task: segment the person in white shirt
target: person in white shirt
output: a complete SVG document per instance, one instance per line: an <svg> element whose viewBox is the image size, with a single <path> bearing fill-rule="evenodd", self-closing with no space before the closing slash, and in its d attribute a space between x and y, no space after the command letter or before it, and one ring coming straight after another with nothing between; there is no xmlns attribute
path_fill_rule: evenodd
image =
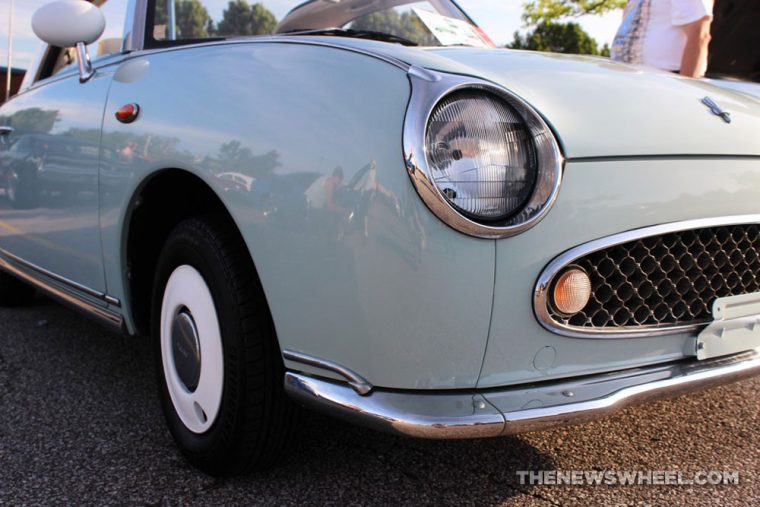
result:
<svg viewBox="0 0 760 507"><path fill-rule="evenodd" d="M702 77L706 70L712 18L713 0L629 0L624 12L624 17L613 42L611 50L611 58L622 62L646 65L692 77Z"/></svg>
<svg viewBox="0 0 760 507"><path fill-rule="evenodd" d="M338 166L333 170L332 175L325 175L320 177L310 185L304 193L309 207L313 209L325 209L337 213L344 213L346 210L336 203L335 196L336 191L341 187L344 175L342 167Z"/></svg>

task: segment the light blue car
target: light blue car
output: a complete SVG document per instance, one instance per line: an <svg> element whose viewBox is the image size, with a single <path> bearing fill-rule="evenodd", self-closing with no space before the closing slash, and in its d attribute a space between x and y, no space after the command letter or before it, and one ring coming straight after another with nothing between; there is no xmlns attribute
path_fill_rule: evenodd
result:
<svg viewBox="0 0 760 507"><path fill-rule="evenodd" d="M93 4L80 0L60 0L37 11L32 28L48 45L28 73L19 94L1 107L0 304L21 304L38 288L116 330L132 335L149 335L156 352L160 394L169 429L188 460L210 474L227 475L270 466L281 452L302 404L382 431L422 438L467 438L497 436L589 420L637 402L733 381L760 373L760 100L746 92L602 59L498 49L452 0L312 0L294 8L278 22L260 4L238 17L208 23L195 0L110 0Z"/></svg>

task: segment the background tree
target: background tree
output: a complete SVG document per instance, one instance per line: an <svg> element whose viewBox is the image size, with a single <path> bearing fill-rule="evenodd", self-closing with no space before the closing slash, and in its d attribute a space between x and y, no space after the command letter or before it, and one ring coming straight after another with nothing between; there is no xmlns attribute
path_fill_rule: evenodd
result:
<svg viewBox="0 0 760 507"><path fill-rule="evenodd" d="M237 140L233 140L221 145L219 149L218 160L230 166L236 167L239 170L249 170L255 177L259 178L270 176L276 168L281 166L279 153L275 150L271 150L265 153L258 155L254 155L251 150L243 145L241 141Z"/></svg>
<svg viewBox="0 0 760 507"><path fill-rule="evenodd" d="M519 32L515 32L513 42L507 46L513 49L522 49L560 53L598 55L609 56L609 47L606 45L600 50L596 41L575 22L563 23L542 22L532 31L523 36Z"/></svg>
<svg viewBox="0 0 760 507"><path fill-rule="evenodd" d="M228 3L228 7L224 10L222 19L219 23L217 29L218 35L263 35L272 33L277 23L277 20L273 13L260 3L250 5L247 0L233 0Z"/></svg>
<svg viewBox="0 0 760 507"><path fill-rule="evenodd" d="M526 24L530 26L536 26L544 22L555 22L567 18L577 18L586 15L601 15L615 10L624 8L626 4L626 0L532 0L523 4L523 19Z"/></svg>
<svg viewBox="0 0 760 507"><path fill-rule="evenodd" d="M35 108L24 109L20 110L9 117L5 116L0 116L0 124L5 124L10 125L20 132L44 132L48 133L52 131L55 125L60 119L58 110Z"/></svg>
<svg viewBox="0 0 760 507"><path fill-rule="evenodd" d="M213 31L213 22L205 6L198 0L175 0L175 10L177 37L184 39L202 38L209 37ZM165 1L160 0L157 4L155 18L155 25L164 25L168 24L167 6Z"/></svg>
<svg viewBox="0 0 760 507"><path fill-rule="evenodd" d="M209 29L213 25L209 25L212 21L207 9L197 0L182 0L176 4L175 8L177 20L177 27L178 35L184 38L203 38L210 36Z"/></svg>

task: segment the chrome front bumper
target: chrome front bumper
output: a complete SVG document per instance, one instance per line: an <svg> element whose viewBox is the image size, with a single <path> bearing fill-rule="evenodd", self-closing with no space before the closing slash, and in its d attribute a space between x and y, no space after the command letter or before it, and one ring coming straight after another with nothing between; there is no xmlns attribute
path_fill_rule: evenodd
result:
<svg viewBox="0 0 760 507"><path fill-rule="evenodd" d="M420 438L447 439L492 437L545 429L557 426L585 422L611 414L635 403L670 397L743 379L760 374L760 351L753 351L705 361L691 360L565 380L526 385L509 388L478 391L423 392L419 391L388 391L376 388L363 397L347 384L293 372L285 373L285 391L297 401L350 422L386 432Z"/></svg>

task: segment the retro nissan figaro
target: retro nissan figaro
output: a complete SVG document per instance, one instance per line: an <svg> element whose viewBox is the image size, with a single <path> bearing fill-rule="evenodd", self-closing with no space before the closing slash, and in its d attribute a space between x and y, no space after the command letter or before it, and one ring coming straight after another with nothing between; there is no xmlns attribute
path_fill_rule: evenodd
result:
<svg viewBox="0 0 760 507"><path fill-rule="evenodd" d="M288 439L299 404L390 433L426 438L492 437L588 420L636 402L725 383L760 373L760 100L704 81L593 58L500 50L452 0L311 0L294 8L277 23L259 12L239 22L195 23L186 11L200 1L128 0L61 0L42 7L32 19L33 31L48 44L19 91L0 111L3 202L0 211L0 302L19 305L37 288L125 333L148 336L155 350L162 405L171 434L191 463L212 474L227 475L271 466Z"/></svg>

